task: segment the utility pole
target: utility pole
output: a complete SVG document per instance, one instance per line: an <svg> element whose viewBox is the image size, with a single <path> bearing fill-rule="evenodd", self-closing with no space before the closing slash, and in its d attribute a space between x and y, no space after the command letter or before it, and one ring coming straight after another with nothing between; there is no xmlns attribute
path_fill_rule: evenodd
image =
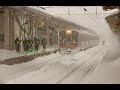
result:
<svg viewBox="0 0 120 90"><path fill-rule="evenodd" d="M97 5L96 8L96 17L98 13L97 12Z"/></svg>
<svg viewBox="0 0 120 90"><path fill-rule="evenodd" d="M70 11L68 7L68 15L70 15Z"/></svg>

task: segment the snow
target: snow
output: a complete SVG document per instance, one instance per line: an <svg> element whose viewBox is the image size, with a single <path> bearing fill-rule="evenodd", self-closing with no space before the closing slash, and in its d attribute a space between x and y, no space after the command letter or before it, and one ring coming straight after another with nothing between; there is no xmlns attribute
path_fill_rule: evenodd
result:
<svg viewBox="0 0 120 90"><path fill-rule="evenodd" d="M0 61L2 61L6 59L14 57L18 57L20 55L14 51L4 50L5 49L0 49Z"/></svg>
<svg viewBox="0 0 120 90"><path fill-rule="evenodd" d="M57 53L56 54L52 54L47 56L39 57L35 59L32 61L25 63L18 64L10 66L6 65L0 65L0 73L1 71L0 78L0 83L4 83L14 78L16 78L29 72L30 72L41 69L43 67L48 64L56 62L58 60L55 58L61 58L61 54Z"/></svg>
<svg viewBox="0 0 120 90"><path fill-rule="evenodd" d="M93 72L96 67L102 59L103 57L106 53L107 49L102 49L99 53L97 53L93 56L91 57L87 60L85 61L87 62L83 62L78 68L77 66L77 69L72 72L69 76L66 77L68 78L66 78L59 83L60 84L72 84L70 83L74 84L78 84L77 83L82 81L87 75L89 75L90 72Z"/></svg>
<svg viewBox="0 0 120 90"><path fill-rule="evenodd" d="M105 64L100 64L96 69L93 74L86 78L82 83L83 84L120 84L120 58L118 59L113 62Z"/></svg>
<svg viewBox="0 0 120 90"><path fill-rule="evenodd" d="M45 66L39 69L32 72L30 72L19 77L6 81L7 84L11 84L16 83L14 84L20 83L29 84L33 83L31 84L42 84L47 83L45 84L53 83L57 83L61 82L62 79L68 75L84 62L88 60L91 57L95 55L95 53L96 53L102 49L104 50L105 49L101 46L97 46L97 47L92 48L85 51L80 52L76 54L69 55L65 55L60 58L58 58L55 62L48 64ZM102 53L103 55L103 52Z"/></svg>
<svg viewBox="0 0 120 90"><path fill-rule="evenodd" d="M18 54L15 50L9 51L11 50L0 49L0 61L4 61L5 59L9 59L10 58L22 56L26 55L27 54L24 52L22 52ZM47 51L51 51L55 50L55 48L47 48ZM27 55L30 55L34 53L28 53ZM42 47L41 46L41 48L42 48Z"/></svg>
<svg viewBox="0 0 120 90"><path fill-rule="evenodd" d="M58 53L49 55L47 56L39 57L29 62L10 66L4 65L0 65L0 83L5 83L9 84L16 83L78 83L82 84L84 83L91 84L95 83L96 84L103 83L101 84L116 83L120 83L120 77L119 79L120 73L120 58L118 59L116 58L120 57L120 49L119 51L120 46L119 37L114 34L110 29L106 23L104 19L107 15L109 15L115 11L117 10L105 11L103 11L101 6L98 6L98 15L95 14L96 12L95 6L91 7L86 6L81 8L86 8L88 12L87 11L87 15L79 9L82 7L75 8L77 7L70 7L70 10L71 14L82 14L80 15L58 15L64 18L74 22L77 24L82 25L88 28L90 28L97 32L99 35L101 39L105 40L110 43L109 50L109 55L106 55L106 58L101 62L101 58L105 55L102 52L95 56L94 59L90 59L89 62L86 63L82 65L83 62L85 61L91 56L98 50L96 47L88 50L87 51L83 51L74 55L71 55L75 53L73 53L69 55L63 55L63 56ZM0 49L0 61L2 61L9 58L21 56L26 54L19 54L14 51L11 51ZM67 14L68 10L69 9L62 7L64 8L57 8L53 9L47 8L47 11L51 12L50 15L52 12L52 15L57 14L55 15L62 14ZM32 54L31 52L27 55ZM78 67L77 71L75 69ZM45 12L42 10L41 10L41 11ZM80 67L77 66L81 65L80 66ZM67 77L67 78L64 77L68 76ZM93 13L94 15L91 14ZM73 71L75 72L70 72Z"/></svg>

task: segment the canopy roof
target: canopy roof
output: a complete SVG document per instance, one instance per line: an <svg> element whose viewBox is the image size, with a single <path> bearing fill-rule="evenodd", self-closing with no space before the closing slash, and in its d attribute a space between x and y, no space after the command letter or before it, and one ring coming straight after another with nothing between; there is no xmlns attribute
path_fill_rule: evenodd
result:
<svg viewBox="0 0 120 90"><path fill-rule="evenodd" d="M56 19L56 20L64 22L69 24L80 29L80 30L84 30L91 33L96 33L94 31L88 28L78 25L75 23L71 21L64 18L58 16L49 12L47 12L44 10L35 6L9 6L10 8L23 9L27 10L34 13L41 15L44 15L45 17L52 18Z"/></svg>

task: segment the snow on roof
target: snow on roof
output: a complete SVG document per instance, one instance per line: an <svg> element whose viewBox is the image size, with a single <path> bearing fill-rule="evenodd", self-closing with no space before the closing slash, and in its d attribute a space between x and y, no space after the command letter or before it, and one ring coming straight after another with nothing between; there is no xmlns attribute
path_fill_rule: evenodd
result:
<svg viewBox="0 0 120 90"><path fill-rule="evenodd" d="M107 17L110 17L116 15L120 13L120 10L114 12Z"/></svg>
<svg viewBox="0 0 120 90"><path fill-rule="evenodd" d="M89 32L96 33L94 31L85 27L78 25L78 24L64 18L56 15L56 14L51 13L44 10L35 6L8 6L10 7L18 9L25 9L36 13L41 14L47 17L52 17L56 19L61 20L70 24L70 23L74 25L75 25L83 30L85 30Z"/></svg>

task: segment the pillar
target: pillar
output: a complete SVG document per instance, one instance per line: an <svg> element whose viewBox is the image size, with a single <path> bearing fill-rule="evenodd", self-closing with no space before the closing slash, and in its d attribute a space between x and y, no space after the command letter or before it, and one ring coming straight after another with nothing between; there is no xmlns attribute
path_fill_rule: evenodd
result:
<svg viewBox="0 0 120 90"><path fill-rule="evenodd" d="M15 38L14 35L15 37L14 33L14 29L15 31L14 26L14 16L12 16L12 15L9 8L5 8L4 11L4 49L11 50L15 49L14 48L14 43Z"/></svg>
<svg viewBox="0 0 120 90"><path fill-rule="evenodd" d="M48 22L46 26L47 34L47 46L49 49L50 46L48 33L49 33L49 25Z"/></svg>
<svg viewBox="0 0 120 90"><path fill-rule="evenodd" d="M9 10L10 9L6 8L4 10L4 49L9 49L9 42L10 44L9 35Z"/></svg>
<svg viewBox="0 0 120 90"><path fill-rule="evenodd" d="M2 37L4 34L4 21L3 23L4 19L4 12L2 13L0 13L0 49L3 49L4 47L4 38Z"/></svg>
<svg viewBox="0 0 120 90"><path fill-rule="evenodd" d="M15 40L15 20L13 14L12 16L12 12L10 8L9 17L9 41L10 39L9 44L9 50L14 50L15 48L15 42L14 44Z"/></svg>

